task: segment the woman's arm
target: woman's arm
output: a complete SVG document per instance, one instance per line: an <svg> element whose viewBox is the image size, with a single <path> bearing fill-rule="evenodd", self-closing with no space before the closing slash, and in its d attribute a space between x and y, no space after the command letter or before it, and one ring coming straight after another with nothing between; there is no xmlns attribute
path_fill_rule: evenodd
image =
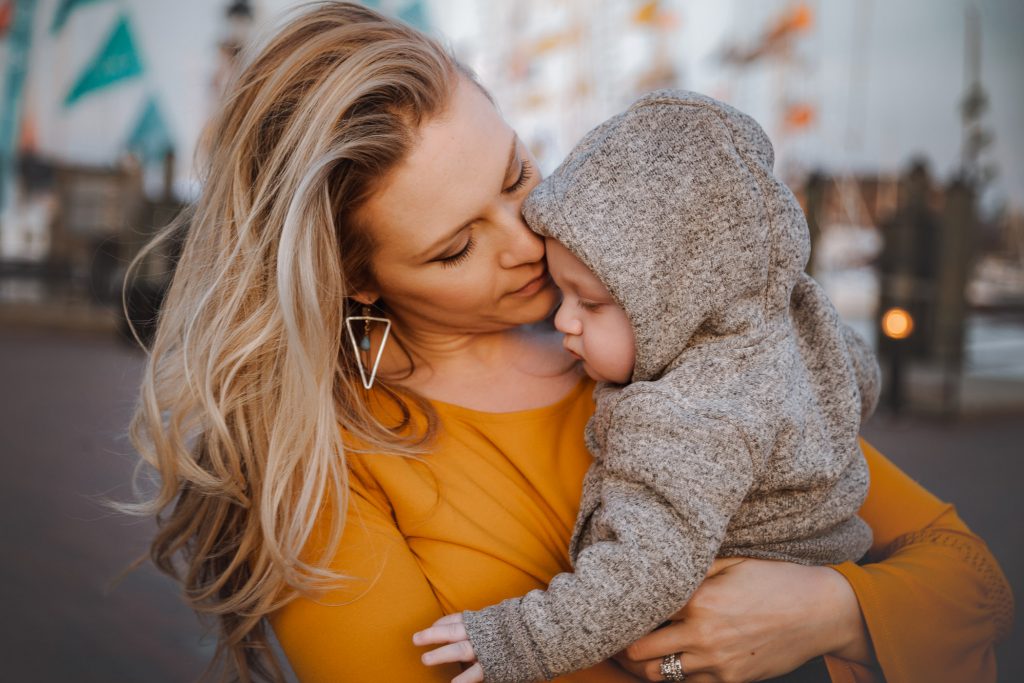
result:
<svg viewBox="0 0 1024 683"><path fill-rule="evenodd" d="M1007 581L983 541L967 529L951 505L942 503L863 441L872 483L860 515L871 525L876 538L865 565L848 563L832 568L750 560L732 560L721 563L670 625L643 638L617 658L624 667L649 680L661 680L657 668L662 656L679 651L690 682L754 679L782 675L815 656L826 655L834 682L878 680L871 672L879 665L888 683L919 681L995 681L994 643L1007 634L1012 616L1012 598Z"/></svg>
<svg viewBox="0 0 1024 683"><path fill-rule="evenodd" d="M896 467L869 444L862 443L873 483L860 513L876 534L865 565L846 563L836 567L854 591L873 646L873 654L889 683L920 681L995 681L994 644L1008 635L1013 619L1013 599L1009 584L985 543L962 522L952 505L943 503ZM838 674L839 662L832 662L830 668Z"/></svg>
<svg viewBox="0 0 1024 683"><path fill-rule="evenodd" d="M445 683L459 674L459 666L427 667L420 662L421 649L411 645L411 633L442 616L444 612L421 571L416 559L389 513L370 495L355 489L351 496L345 532L332 566L355 578L345 588L334 591L318 601L299 597L271 616L271 623L293 669L302 683L337 683L341 681L400 681L412 683Z"/></svg>

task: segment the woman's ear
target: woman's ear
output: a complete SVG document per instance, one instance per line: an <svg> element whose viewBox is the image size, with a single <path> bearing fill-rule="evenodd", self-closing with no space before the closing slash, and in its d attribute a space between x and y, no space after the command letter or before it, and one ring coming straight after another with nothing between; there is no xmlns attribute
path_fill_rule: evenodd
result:
<svg viewBox="0 0 1024 683"><path fill-rule="evenodd" d="M374 304L379 298L379 293L372 290L362 290L352 294L350 298L363 305L370 306Z"/></svg>

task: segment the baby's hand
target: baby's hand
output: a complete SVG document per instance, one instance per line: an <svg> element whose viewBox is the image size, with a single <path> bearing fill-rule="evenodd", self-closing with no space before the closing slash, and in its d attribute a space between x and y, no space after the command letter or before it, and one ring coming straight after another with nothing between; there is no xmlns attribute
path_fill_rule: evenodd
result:
<svg viewBox="0 0 1024 683"><path fill-rule="evenodd" d="M451 683L482 683L483 679L482 667L477 661L475 652L468 638L461 612L444 616L439 619L430 627L413 635L413 643L418 646L444 644L444 646L427 652L422 655L421 660L425 665L435 665L454 662L473 663L470 667L453 679Z"/></svg>

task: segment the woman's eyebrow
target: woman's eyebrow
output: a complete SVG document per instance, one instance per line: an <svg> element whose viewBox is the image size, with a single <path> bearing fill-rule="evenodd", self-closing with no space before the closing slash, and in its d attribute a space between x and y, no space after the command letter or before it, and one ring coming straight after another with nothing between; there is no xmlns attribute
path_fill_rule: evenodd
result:
<svg viewBox="0 0 1024 683"><path fill-rule="evenodd" d="M424 258L434 253L450 241L458 234L474 222L477 218L471 218L437 240L419 254L417 258ZM513 132L506 170L499 191L503 191L516 171L517 167L515 163L518 157L517 153L518 147L518 136Z"/></svg>

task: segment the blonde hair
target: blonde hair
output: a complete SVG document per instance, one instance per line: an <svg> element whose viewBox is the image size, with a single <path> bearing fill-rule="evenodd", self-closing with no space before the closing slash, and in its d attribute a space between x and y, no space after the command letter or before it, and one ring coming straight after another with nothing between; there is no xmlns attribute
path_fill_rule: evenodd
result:
<svg viewBox="0 0 1024 683"><path fill-rule="evenodd" d="M421 398L379 379L373 390L401 407L402 423L384 425L367 405L367 394L354 378L354 355L344 338L343 320L354 292L374 279L370 264L373 242L354 217L385 175L409 152L421 122L443 113L459 76L470 76L440 44L411 28L351 2L321 2L306 6L248 58L204 135L203 192L191 214L169 227L150 249L181 231L185 236L181 257L161 311L130 433L142 459L139 470L157 473L153 494L118 508L135 515L155 515L159 526L148 555L158 568L180 581L192 608L219 621L218 647L207 673L222 663L221 680L284 679L269 645L265 617L302 592L336 585L346 577L326 567L344 528L348 486L345 449L338 423L365 449L410 455L420 452L431 430L408 430L414 409L429 413ZM333 503L327 546L312 562L303 555L320 509Z"/></svg>

